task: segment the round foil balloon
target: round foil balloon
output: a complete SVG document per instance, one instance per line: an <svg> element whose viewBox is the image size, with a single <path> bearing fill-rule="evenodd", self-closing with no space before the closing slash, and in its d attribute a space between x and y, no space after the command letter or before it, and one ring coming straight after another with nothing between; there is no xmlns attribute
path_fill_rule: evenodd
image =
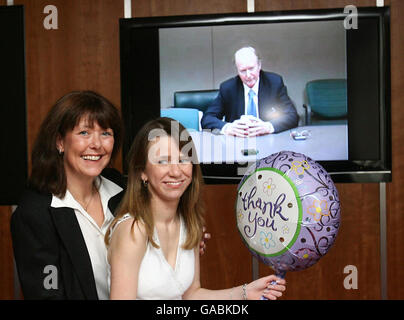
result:
<svg viewBox="0 0 404 320"><path fill-rule="evenodd" d="M239 184L236 207L236 219L239 232L244 242L254 256L267 265L271 266L279 276L283 276L288 271L296 271L310 267L326 254L334 242L340 225L340 206L338 192L331 178L321 165L303 154L287 151L283 151L259 160L254 166L250 167Z"/></svg>

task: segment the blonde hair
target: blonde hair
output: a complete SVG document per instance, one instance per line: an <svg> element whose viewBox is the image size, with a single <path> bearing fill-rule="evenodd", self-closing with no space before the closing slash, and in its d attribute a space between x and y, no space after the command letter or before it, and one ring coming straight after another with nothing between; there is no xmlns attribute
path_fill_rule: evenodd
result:
<svg viewBox="0 0 404 320"><path fill-rule="evenodd" d="M131 229L133 233L134 222L139 221L143 221L148 239L153 246L159 248L153 239L154 223L150 205L151 195L147 187L143 186L141 176L146 167L148 152L150 145L150 133L154 130L163 130L168 136L175 137L181 137L178 141L179 148L181 151L184 145L191 143L191 153L195 148L192 139L186 129L177 121L170 118L158 118L145 124L136 136L129 152L128 157L128 185L124 196L119 206L115 217L105 237L105 242L108 246L111 231L122 216L129 213L134 219ZM183 246L184 249L192 249L198 246L202 236L202 230L204 223L204 210L201 197L201 190L203 186L203 180L201 170L199 165L196 161L192 161L192 178L191 183L181 197L178 207L177 212L183 219L187 230L187 237ZM184 135L188 139L183 139Z"/></svg>

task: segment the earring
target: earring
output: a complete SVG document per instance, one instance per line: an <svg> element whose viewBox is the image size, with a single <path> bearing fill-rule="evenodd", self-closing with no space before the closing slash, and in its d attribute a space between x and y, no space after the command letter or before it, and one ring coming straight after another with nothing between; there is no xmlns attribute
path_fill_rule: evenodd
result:
<svg viewBox="0 0 404 320"><path fill-rule="evenodd" d="M60 155L64 154L63 153L62 149L58 149L58 154Z"/></svg>
<svg viewBox="0 0 404 320"><path fill-rule="evenodd" d="M144 188L147 188L148 186L148 181L146 180L142 180L142 184Z"/></svg>

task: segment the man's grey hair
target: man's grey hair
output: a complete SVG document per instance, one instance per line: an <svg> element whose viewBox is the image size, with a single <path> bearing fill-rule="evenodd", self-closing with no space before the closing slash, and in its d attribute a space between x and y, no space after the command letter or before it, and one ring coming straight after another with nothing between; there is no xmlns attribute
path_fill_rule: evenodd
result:
<svg viewBox="0 0 404 320"><path fill-rule="evenodd" d="M234 65L236 65L237 57L241 55L240 54L248 52L251 53L253 53L257 58L258 63L261 64L261 58L259 54L256 49L250 46L246 46L237 50L234 55Z"/></svg>

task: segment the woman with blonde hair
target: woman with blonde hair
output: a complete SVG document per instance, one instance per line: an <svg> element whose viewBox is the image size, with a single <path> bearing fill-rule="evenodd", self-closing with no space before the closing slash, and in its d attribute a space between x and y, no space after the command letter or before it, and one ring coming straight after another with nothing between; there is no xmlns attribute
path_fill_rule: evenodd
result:
<svg viewBox="0 0 404 320"><path fill-rule="evenodd" d="M285 289L285 281L271 275L238 287L220 290L211 290L200 288L200 273L198 245L202 235L203 219L203 208L200 195L203 183L200 167L195 160L195 150L191 136L179 122L169 118L160 118L146 123L135 138L129 155L128 172L128 185L123 199L118 209L117 214L105 238L108 245L108 260L110 267L110 299L260 299L262 295L269 299L280 297Z"/></svg>

